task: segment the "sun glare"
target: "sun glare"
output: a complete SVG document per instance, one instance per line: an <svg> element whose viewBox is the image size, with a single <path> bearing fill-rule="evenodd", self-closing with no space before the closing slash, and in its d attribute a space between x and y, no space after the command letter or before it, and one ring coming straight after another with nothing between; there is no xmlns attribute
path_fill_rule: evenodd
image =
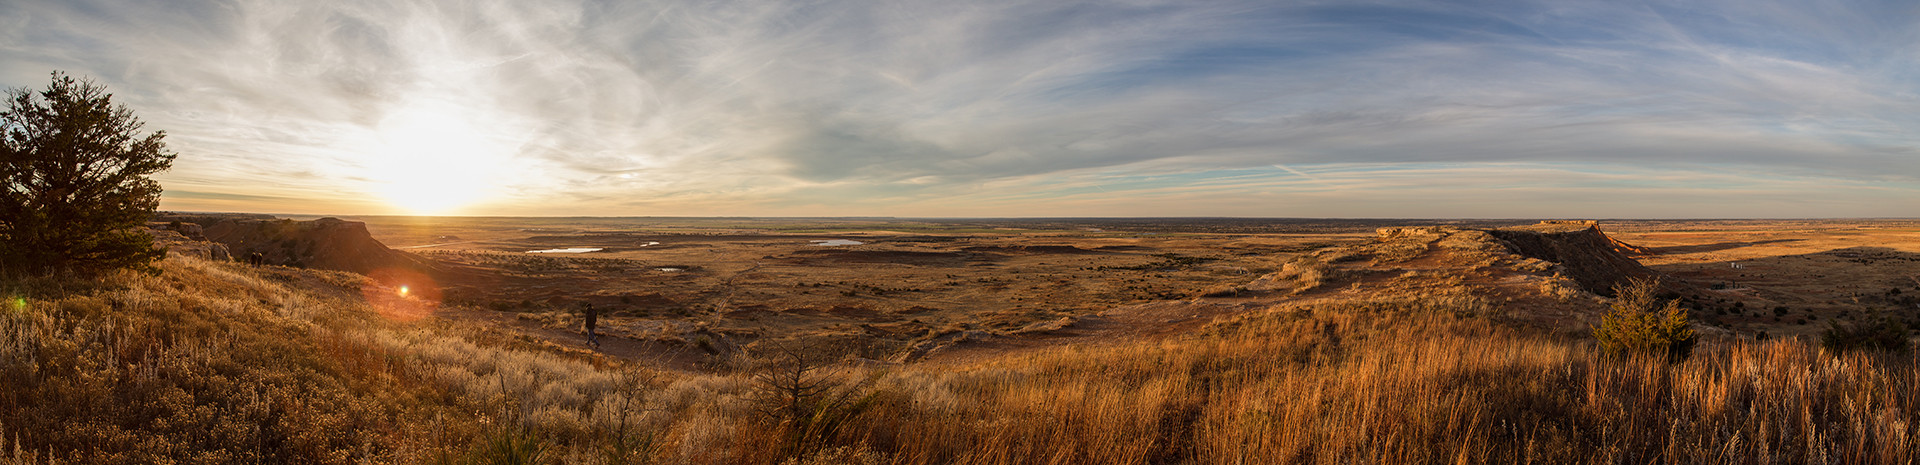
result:
<svg viewBox="0 0 1920 465"><path fill-rule="evenodd" d="M484 131L489 124L473 112L449 106L416 104L401 109L381 122L377 130L371 177L379 182L378 192L388 203L414 214L434 215L452 213L485 200L505 181L512 168L508 164L518 145L503 138L500 131Z"/></svg>

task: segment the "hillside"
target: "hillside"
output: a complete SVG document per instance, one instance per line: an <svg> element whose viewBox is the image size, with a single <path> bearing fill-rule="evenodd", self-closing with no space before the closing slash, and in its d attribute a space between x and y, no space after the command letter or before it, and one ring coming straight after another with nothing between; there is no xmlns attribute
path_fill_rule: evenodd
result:
<svg viewBox="0 0 1920 465"><path fill-rule="evenodd" d="M97 280L9 279L0 286L12 302L0 320L0 444L13 462L108 463L467 463L533 456L527 463L1410 463L1814 463L1899 463L1920 455L1920 407L1902 393L1915 392L1920 370L1913 357L1828 352L1798 340L1754 341L1728 334L1708 341L1684 362L1604 357L1579 329L1609 302L1573 275L1638 274L1582 228L1527 234L1446 227L1384 228L1363 242L1269 255L1280 269L1261 275L1218 273L1184 297L1071 315L1013 329L956 329L930 337L906 363L841 358L799 339L761 338L768 351L743 351L678 366L584 350L561 328L528 329L459 315L493 314L487 309L434 308L392 286L353 273L212 261L177 253L161 264L161 275L118 274ZM1177 274L1150 267L1139 276Z"/></svg>

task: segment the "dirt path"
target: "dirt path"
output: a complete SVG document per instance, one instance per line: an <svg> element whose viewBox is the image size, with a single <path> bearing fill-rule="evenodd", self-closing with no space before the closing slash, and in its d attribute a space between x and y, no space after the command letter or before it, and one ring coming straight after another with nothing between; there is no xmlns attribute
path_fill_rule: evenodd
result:
<svg viewBox="0 0 1920 465"><path fill-rule="evenodd" d="M569 351L598 353L602 355L643 362L649 365L685 372L702 372L700 365L709 359L706 353L689 344L676 344L611 334L607 331L600 335L600 347L596 349L588 345L582 332L576 330L549 328L537 322L518 318L518 314L474 309L445 309L434 316L453 322L501 330L538 339Z"/></svg>
<svg viewBox="0 0 1920 465"><path fill-rule="evenodd" d="M735 281L742 276L757 270L762 266L762 262L754 261L753 265L735 273L723 281L722 285L728 289L726 293L715 306L716 311L721 312L729 311L732 298L738 293L739 287L734 285Z"/></svg>

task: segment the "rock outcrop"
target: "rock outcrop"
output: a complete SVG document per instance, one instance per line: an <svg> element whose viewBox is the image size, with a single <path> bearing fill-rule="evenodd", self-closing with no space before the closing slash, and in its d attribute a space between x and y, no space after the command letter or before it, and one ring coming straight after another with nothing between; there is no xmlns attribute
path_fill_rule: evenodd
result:
<svg viewBox="0 0 1920 465"><path fill-rule="evenodd" d="M1661 274L1639 263L1628 254L1647 254L1648 250L1618 241L1601 232L1596 221L1544 221L1535 225L1495 229L1472 229L1449 226L1425 226L1378 228L1372 242L1345 247L1323 249L1294 258L1283 270L1248 283L1247 289L1265 291L1288 289L1299 292L1327 285L1351 283L1357 276L1380 271L1425 270L1459 272L1490 267L1505 269L1518 273L1543 276L1559 275L1589 293L1612 297L1614 288L1635 279L1657 279L1668 292L1698 291L1694 285Z"/></svg>
<svg viewBox="0 0 1920 465"><path fill-rule="evenodd" d="M183 234L175 229L149 226L149 232L154 238L153 243L156 248L164 248L174 253L217 261L227 261L231 259L230 250L223 244L204 240L204 237L197 238Z"/></svg>
<svg viewBox="0 0 1920 465"><path fill-rule="evenodd" d="M206 241L204 234L203 227L197 223L176 221L165 222L157 221L150 222L146 225L150 230L159 231L169 231L177 233L187 239L195 241Z"/></svg>
<svg viewBox="0 0 1920 465"><path fill-rule="evenodd" d="M1635 278L1642 279L1663 278L1660 274L1646 267L1626 254L1644 250L1617 241L1603 233L1596 222L1578 222L1552 221L1526 227L1486 230L1487 234L1499 240L1511 253L1558 264L1564 268L1562 274L1578 283L1585 290L1600 295L1613 296L1613 288ZM1662 279L1669 288L1684 285L1676 280Z"/></svg>
<svg viewBox="0 0 1920 465"><path fill-rule="evenodd" d="M377 269L390 268L429 273L437 269L435 262L415 255L391 249L371 237L364 223L328 217L310 221L296 221L288 219L270 220L223 218L202 230L208 239L225 245L234 257L243 259L259 253L265 264L327 269L367 274Z"/></svg>

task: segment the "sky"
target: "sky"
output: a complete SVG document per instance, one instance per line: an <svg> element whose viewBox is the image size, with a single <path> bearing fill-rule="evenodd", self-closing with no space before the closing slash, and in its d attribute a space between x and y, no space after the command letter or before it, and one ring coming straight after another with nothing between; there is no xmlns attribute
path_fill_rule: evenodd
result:
<svg viewBox="0 0 1920 465"><path fill-rule="evenodd" d="M1010 1L662 0L178 1L0 0L0 87L44 88L55 69L102 84L180 154L163 182L162 210L314 214L604 216L1671 218L1920 217L1920 4L1902 1L1739 0L1713 1Z"/></svg>

